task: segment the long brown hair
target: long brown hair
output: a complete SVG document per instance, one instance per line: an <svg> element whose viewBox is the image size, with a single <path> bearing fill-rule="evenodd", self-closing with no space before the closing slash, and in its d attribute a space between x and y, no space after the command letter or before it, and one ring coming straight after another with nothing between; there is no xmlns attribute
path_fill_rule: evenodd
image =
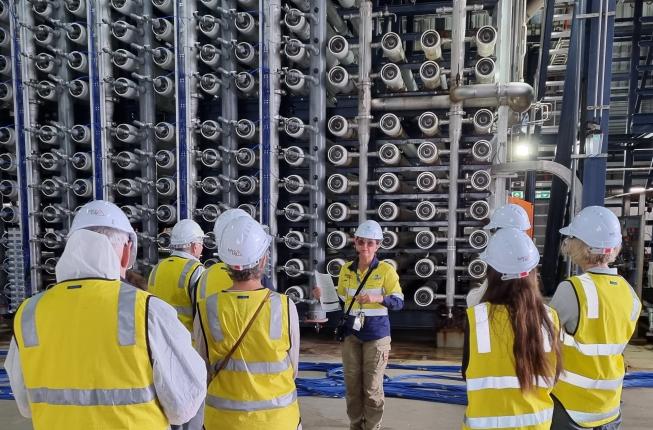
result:
<svg viewBox="0 0 653 430"><path fill-rule="evenodd" d="M532 391L536 386L537 377L544 377L551 385L557 380L562 369L559 338L558 333L548 315L539 289L536 270L531 271L527 277L519 279L501 280L501 274L488 266L487 280L488 288L482 300L497 305L504 305L508 311L514 335L513 355L518 380L522 391ZM545 327L546 334L556 359L555 367L547 358L544 349L544 333L541 327Z"/></svg>

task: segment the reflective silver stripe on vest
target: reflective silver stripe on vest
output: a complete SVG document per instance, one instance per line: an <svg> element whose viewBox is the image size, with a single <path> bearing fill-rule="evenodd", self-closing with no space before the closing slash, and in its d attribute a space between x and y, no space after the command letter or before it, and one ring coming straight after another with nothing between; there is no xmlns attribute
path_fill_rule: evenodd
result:
<svg viewBox="0 0 653 430"><path fill-rule="evenodd" d="M570 417L577 423L591 423L600 421L612 418L617 416L620 411L620 406L610 411L602 413L592 413L577 411L570 410L566 410Z"/></svg>
<svg viewBox="0 0 653 430"><path fill-rule="evenodd" d="M284 360L276 362L249 362L239 359L230 359L223 369L224 370L239 372L246 372L252 374L278 374L288 369L291 365L290 359L287 355ZM219 361L213 365L214 372L217 370L223 361Z"/></svg>
<svg viewBox="0 0 653 430"><path fill-rule="evenodd" d="M476 326L477 349L479 353L487 353L491 352L489 321L488 311L486 303L482 303L473 307L474 311Z"/></svg>
<svg viewBox="0 0 653 430"><path fill-rule="evenodd" d="M156 281L156 277L157 271L159 267L159 264L157 264L152 270L149 277L149 286L154 286Z"/></svg>
<svg viewBox="0 0 653 430"><path fill-rule="evenodd" d="M185 280L189 272L196 263L196 261L192 260L188 260L184 266L179 278L178 283L178 288L185 288L186 284Z"/></svg>
<svg viewBox="0 0 653 430"><path fill-rule="evenodd" d="M196 285L199 279L204 272L202 265L198 265L196 269L193 272L190 278L189 282L189 286L192 286Z"/></svg>
<svg viewBox="0 0 653 430"><path fill-rule="evenodd" d="M25 347L31 347L38 346L39 342L35 318L35 312L37 304L43 296L43 292L35 295L28 300L21 316L21 327L23 339L23 343Z"/></svg>
<svg viewBox="0 0 653 430"><path fill-rule="evenodd" d="M636 321L638 318L640 314L640 302L635 291L631 288L629 288L631 292L633 303L631 313L631 321Z"/></svg>
<svg viewBox="0 0 653 430"><path fill-rule="evenodd" d="M270 296L270 322L269 333L270 339L275 340L280 339L282 334L282 320L283 322L282 313L282 307L281 296L277 293L272 292Z"/></svg>
<svg viewBox="0 0 653 430"><path fill-rule="evenodd" d="M206 298L206 293L208 278L208 271L205 271L203 275L200 282L199 296L200 300Z"/></svg>
<svg viewBox="0 0 653 430"><path fill-rule="evenodd" d="M356 316L361 312L365 314L366 317L373 316L387 316L388 312L387 308L383 307L384 308L372 308L352 309L349 314L349 315Z"/></svg>
<svg viewBox="0 0 653 430"><path fill-rule="evenodd" d="M584 355L591 356L604 356L621 354L627 345L627 343L619 344L584 344L576 341L575 337L563 332L563 341L564 345L575 348Z"/></svg>
<svg viewBox="0 0 653 430"><path fill-rule="evenodd" d="M515 428L520 428L538 425L551 420L553 413L553 409L552 408L539 411L534 413L510 416L501 416L474 418L465 417L464 421L467 426L471 428L486 429Z"/></svg>
<svg viewBox="0 0 653 430"><path fill-rule="evenodd" d="M187 316L192 316L193 314L193 308L191 307L178 306L174 306L174 307L177 312L177 314Z"/></svg>
<svg viewBox="0 0 653 430"><path fill-rule="evenodd" d="M572 385L586 389L617 390L622 386L623 378L611 379L593 379L568 371L564 371L560 376L560 380Z"/></svg>
<svg viewBox="0 0 653 430"><path fill-rule="evenodd" d="M118 339L119 345L124 346L135 345L135 305L137 289L134 287L121 282L120 287L118 301Z"/></svg>
<svg viewBox="0 0 653 430"><path fill-rule="evenodd" d="M587 319L599 319L599 303L598 294L596 286L594 282L589 274L586 273L577 277L580 281L586 297L587 313Z"/></svg>
<svg viewBox="0 0 653 430"><path fill-rule="evenodd" d="M154 384L148 387L142 388L114 389L62 389L36 388L28 389L29 398L32 403L44 403L54 405L95 406L104 406L127 405L146 403L154 400L156 395Z"/></svg>
<svg viewBox="0 0 653 430"><path fill-rule="evenodd" d="M239 401L222 398L209 394L206 399L206 404L213 408L231 410L252 412L254 411L283 408L291 405L297 400L296 390L290 393L270 400L252 401Z"/></svg>
<svg viewBox="0 0 653 430"><path fill-rule="evenodd" d="M215 341L222 341L224 338L219 318L218 305L218 294L213 294L206 299L207 318L211 335Z"/></svg>
<svg viewBox="0 0 653 430"><path fill-rule="evenodd" d="M384 292L383 288L366 288L364 287L359 294L367 294L382 295L385 293ZM356 294L357 288L354 289L348 288L346 293L350 296L348 297L352 297Z"/></svg>
<svg viewBox="0 0 653 430"><path fill-rule="evenodd" d="M488 377L466 379L467 391L476 391L486 389L520 389L519 379L515 376L509 376L493 377ZM536 386L543 388L549 388L553 386L553 384L548 383L545 378L539 377L535 380Z"/></svg>

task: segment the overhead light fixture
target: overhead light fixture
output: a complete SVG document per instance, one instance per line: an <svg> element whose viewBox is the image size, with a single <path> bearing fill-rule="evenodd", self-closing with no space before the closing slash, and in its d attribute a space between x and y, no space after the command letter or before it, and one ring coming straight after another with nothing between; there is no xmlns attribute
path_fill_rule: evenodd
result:
<svg viewBox="0 0 653 430"><path fill-rule="evenodd" d="M513 151L513 156L516 158L521 159L525 159L529 157L530 153L530 146L528 142L523 141L516 144L515 145Z"/></svg>
<svg viewBox="0 0 653 430"><path fill-rule="evenodd" d="M638 186L634 187L631 187L629 190L630 193L640 193L646 191L646 188L642 186Z"/></svg>

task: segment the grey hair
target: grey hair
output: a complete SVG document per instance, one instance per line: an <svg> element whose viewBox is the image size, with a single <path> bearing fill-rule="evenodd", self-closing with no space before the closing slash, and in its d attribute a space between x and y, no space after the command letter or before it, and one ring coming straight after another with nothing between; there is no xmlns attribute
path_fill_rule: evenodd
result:
<svg viewBox="0 0 653 430"><path fill-rule="evenodd" d="M86 228L86 229L106 236L114 249L116 253L119 257L122 257L122 249L125 244L130 240L129 234L117 229L111 227L99 226L94 227L90 227Z"/></svg>
<svg viewBox="0 0 653 430"><path fill-rule="evenodd" d="M192 245L192 243L186 243L188 244L176 245L170 245L170 248L174 250L179 251L190 253L190 249Z"/></svg>
<svg viewBox="0 0 653 430"><path fill-rule="evenodd" d="M251 268L246 269L242 270L236 270L228 266L227 267L227 271L231 279L235 282L241 282L263 278L262 277L265 268L257 264L257 265Z"/></svg>
<svg viewBox="0 0 653 430"><path fill-rule="evenodd" d="M195 241L191 242L179 245L170 245L170 248L174 250L190 253L192 245L195 244L203 244L203 242L201 241Z"/></svg>

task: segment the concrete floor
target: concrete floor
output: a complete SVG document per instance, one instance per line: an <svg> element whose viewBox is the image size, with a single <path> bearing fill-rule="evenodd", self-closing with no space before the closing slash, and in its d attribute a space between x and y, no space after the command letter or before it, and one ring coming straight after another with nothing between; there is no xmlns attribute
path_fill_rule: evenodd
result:
<svg viewBox="0 0 653 430"><path fill-rule="evenodd" d="M436 429L459 429L464 412L464 406L391 398L387 398L383 429L387 430ZM300 397L300 406L305 430L340 430L348 428L344 399L337 399L313 397ZM424 342L394 342L391 357L392 363L411 364L460 364L460 350L437 349ZM650 430L653 426L653 389L627 389L623 395L623 424L620 430ZM323 337L306 336L303 340L301 361L339 362L339 345ZM0 401L0 427L4 430L27 430L32 428L29 421L20 416L14 403L10 401ZM631 370L653 370L653 348L649 346L630 346L625 353ZM299 375L309 377L313 374Z"/></svg>

